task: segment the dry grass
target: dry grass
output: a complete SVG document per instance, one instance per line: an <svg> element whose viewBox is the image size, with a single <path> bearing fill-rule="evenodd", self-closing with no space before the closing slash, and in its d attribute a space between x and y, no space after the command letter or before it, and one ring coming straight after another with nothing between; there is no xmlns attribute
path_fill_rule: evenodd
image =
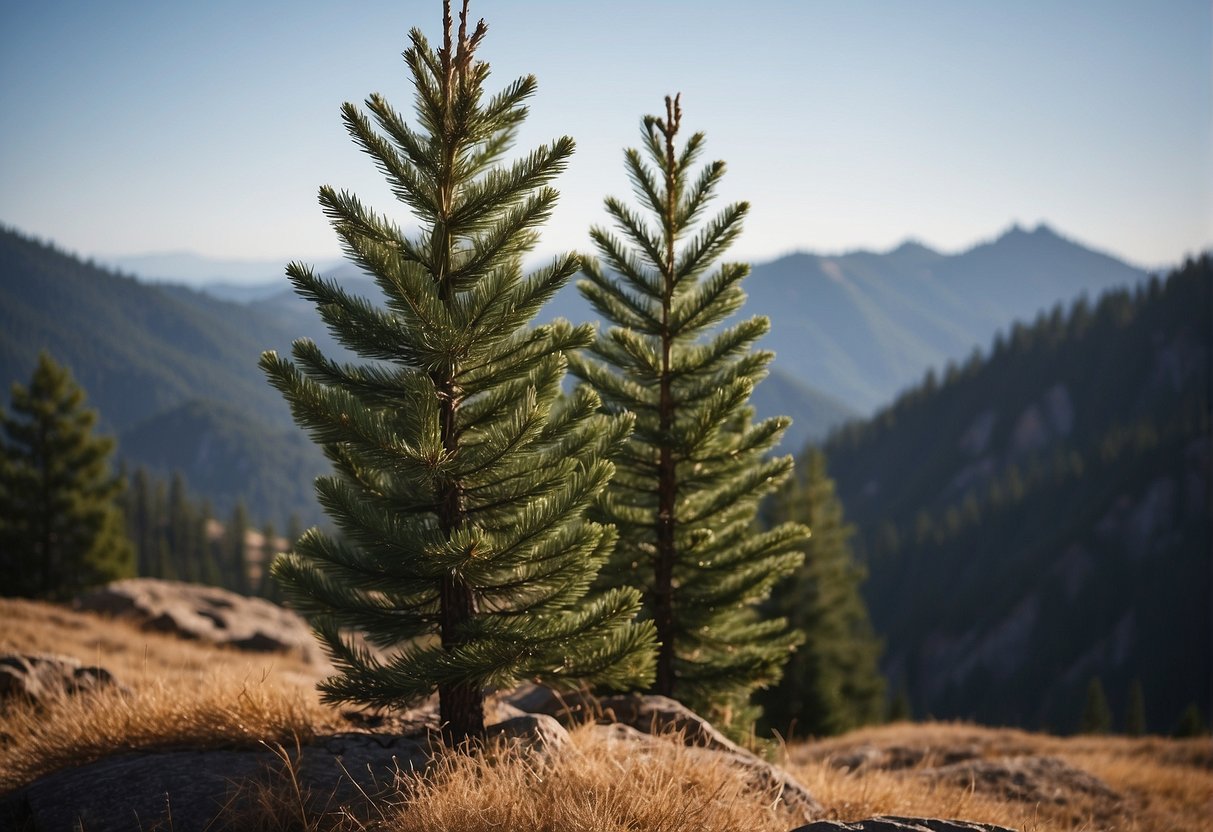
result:
<svg viewBox="0 0 1213 832"><path fill-rule="evenodd" d="M637 830L787 830L797 824L772 807L772 796L753 793L737 770L671 743L648 749L610 739L588 727L572 732L572 749L548 764L511 750L444 758L424 779L401 781L356 813L301 792L290 764L298 739L351 727L319 702L312 687L322 671L289 657L238 653L139 630L125 623L32 602L0 600L0 651L61 653L110 669L131 692L59 699L42 708L11 706L0 712L0 793L51 771L126 749L173 746L267 746L280 752L282 774L264 782L246 784L238 828L348 832L368 830ZM899 724L860 730L838 738L788 747L785 764L836 819L851 820L883 814L962 818L1039 832L1208 830L1213 803L1213 744L1208 740L1067 738L957 724ZM942 780L932 772L941 765L1040 759L1056 759L1044 797L1027 798L998 777ZM1110 790L1084 789L1066 782L1073 769L1101 779Z"/></svg>
<svg viewBox="0 0 1213 832"><path fill-rule="evenodd" d="M297 735L305 737L338 724L334 711L321 706L313 688L319 671L292 657L241 653L140 630L128 623L33 602L0 599L0 652L55 653L107 668L130 692L112 689L81 697L61 696L41 706L10 704L0 711L0 791L15 788L57 768L81 764L119 751L152 747L257 745L260 741L285 742Z"/></svg>
<svg viewBox="0 0 1213 832"><path fill-rule="evenodd" d="M640 751L633 743L611 740L588 726L571 731L572 745L549 760L516 745L498 744L478 753L443 756L421 777L404 777L355 807L331 805L327 797L302 790L289 750L277 749L283 763L277 776L248 786L231 800L236 828L317 832L513 832L565 832L572 829L587 832L783 832L800 824L789 812L775 805L774 796L754 793L739 770L718 759L691 753L673 742L657 743Z"/></svg>
<svg viewBox="0 0 1213 832"><path fill-rule="evenodd" d="M1157 737L1061 737L961 724L899 724L859 730L838 738L789 748L788 767L830 811L831 818L853 820L880 814L946 816L1042 832L1197 830L1213 829L1213 744L1208 739L1174 740ZM976 776L966 784L943 781L932 776L931 769L950 762L963 766L964 761L1010 761L1012 766L1035 757L1053 758L1080 772L1071 784L1063 774L1042 783L1047 799L1026 800L1015 794L1020 785L1013 780L984 782ZM892 769L870 764L853 769L837 765L868 749L880 749L906 766ZM1084 790L1080 776L1084 772L1102 780L1112 793Z"/></svg>
<svg viewBox="0 0 1213 832"><path fill-rule="evenodd" d="M637 830L728 832L739 830L782 832L798 824L784 811L774 809L772 796L753 793L738 769L670 742L639 750L634 743L609 740L588 726L572 732L573 749L540 767L515 754L449 757L413 791L402 793L403 801L384 817L385 827L396 832L523 830L554 832L558 830L592 830L606 832Z"/></svg>

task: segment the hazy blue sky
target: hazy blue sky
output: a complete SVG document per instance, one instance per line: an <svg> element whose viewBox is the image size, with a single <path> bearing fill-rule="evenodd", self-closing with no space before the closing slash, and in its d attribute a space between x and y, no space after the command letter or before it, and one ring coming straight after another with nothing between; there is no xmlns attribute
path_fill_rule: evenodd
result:
<svg viewBox="0 0 1213 832"><path fill-rule="evenodd" d="M529 71L541 82L521 147L570 133L580 149L558 185L564 196L542 248L585 247L587 225L601 220L604 194L627 195L620 148L636 143L640 115L658 110L666 92L683 92L685 128L708 132L708 154L729 162L723 197L752 201L751 218L734 254L756 260L797 249L887 248L910 236L951 251L991 237L1014 221L1027 225L1043 220L1072 237L1146 265L1166 264L1213 243L1213 114L1210 5L1209 0L880 2L718 2L482 0L471 7L491 28L480 55L494 66L494 87ZM314 197L321 182L347 188L407 223L367 158L344 136L337 107L377 90L408 113L412 94L400 54L411 26L439 38L439 2L66 2L5 2L0 18L0 221L90 256L185 250L225 258L322 258L339 252Z"/></svg>

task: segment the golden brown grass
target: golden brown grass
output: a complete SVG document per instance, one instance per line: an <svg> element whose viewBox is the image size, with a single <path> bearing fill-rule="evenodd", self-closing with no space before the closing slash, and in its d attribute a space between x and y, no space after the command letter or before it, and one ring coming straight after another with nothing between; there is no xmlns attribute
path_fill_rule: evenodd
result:
<svg viewBox="0 0 1213 832"><path fill-rule="evenodd" d="M572 745L549 760L516 745L497 744L474 754L445 755L422 777L403 777L357 807L333 807L324 795L310 794L300 787L289 749L276 749L283 764L274 778L251 784L231 800L237 827L273 830L323 830L327 832L502 832L506 830L533 832L701 832L785 832L803 822L776 804L775 796L756 793L746 784L744 774L720 759L693 753L672 741L653 744L641 750L632 743L608 740L589 725L571 731Z"/></svg>
<svg viewBox="0 0 1213 832"><path fill-rule="evenodd" d="M118 751L150 747L255 745L262 741L290 741L295 734L306 737L337 724L335 712L320 705L314 686L319 671L290 656L241 653L140 630L128 623L34 602L0 598L0 652L55 653L109 669L129 693L111 689L87 696L61 696L43 705L10 704L0 712L0 792L16 787L66 765L78 765Z"/></svg>
<svg viewBox="0 0 1213 832"><path fill-rule="evenodd" d="M545 766L537 766L518 754L448 757L415 791L402 793L403 802L384 818L386 827L396 832L523 830L554 832L561 830L643 830L725 832L740 830L781 832L797 825L787 812L773 808L773 795L754 794L739 770L719 760L692 753L671 741L640 750L632 743L607 740L588 725L572 732L572 749Z"/></svg>
<svg viewBox="0 0 1213 832"><path fill-rule="evenodd" d="M831 740L794 744L785 750L785 764L836 819L851 820L883 814L961 818L1038 832L1207 830L1213 805L1213 746L1208 739L1179 741L1160 738L1060 738L1014 730L936 723L891 725L859 730ZM170 746L256 746L263 742L289 764L297 742L319 733L351 729L333 710L321 706L312 686L323 671L290 657L240 653L139 630L125 623L38 603L0 599L0 651L61 653L108 668L131 692L60 698L41 708L15 705L0 712L0 793L60 767L80 764L120 750ZM772 796L753 793L737 770L671 743L645 749L611 740L589 727L572 731L572 749L550 764L508 749L443 759L424 779L402 781L357 813L326 805L325 796L301 794L287 764L276 778L244 787L240 828L275 830L531 830L787 830L797 824L772 806ZM931 775L932 769L953 760L1009 760L1047 756L1101 779L1115 794L1058 788L1050 800L1020 800L989 781L944 782ZM892 769L869 765L852 770L836 764L867 748L898 758L904 767Z"/></svg>
<svg viewBox="0 0 1213 832"><path fill-rule="evenodd" d="M880 814L953 817L1041 832L1208 830L1213 812L1213 744L1209 739L1175 740L1158 737L1058 737L1015 730L942 723L914 724L902 723L859 730L837 738L790 747L788 767L830 811L830 816L848 821ZM930 768L960 756L978 760L1014 760L1033 756L1049 756L1103 781L1116 796L1068 788L1063 778L1049 784L1057 790L1055 799L1028 802L975 780L966 785L938 781L930 775ZM864 748L894 749L905 759L922 758L908 768L889 770L865 766L853 771L835 764Z"/></svg>

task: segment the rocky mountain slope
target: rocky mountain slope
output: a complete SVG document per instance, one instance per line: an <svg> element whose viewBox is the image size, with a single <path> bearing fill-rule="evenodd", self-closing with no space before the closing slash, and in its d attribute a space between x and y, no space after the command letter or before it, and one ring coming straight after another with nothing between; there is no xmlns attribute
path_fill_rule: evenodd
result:
<svg viewBox="0 0 1213 832"><path fill-rule="evenodd" d="M1211 645L1210 396L1213 264L1207 256L1135 291L1117 291L1011 331L987 356L950 369L941 380L933 374L867 423L850 425L825 444L831 470L871 570L865 592L876 629L887 639L884 667L894 687L905 686L918 714L1067 730L1076 727L1087 685L1099 678L1118 717L1134 680L1143 685L1148 723L1153 730L1170 730L1185 705L1210 702Z"/></svg>

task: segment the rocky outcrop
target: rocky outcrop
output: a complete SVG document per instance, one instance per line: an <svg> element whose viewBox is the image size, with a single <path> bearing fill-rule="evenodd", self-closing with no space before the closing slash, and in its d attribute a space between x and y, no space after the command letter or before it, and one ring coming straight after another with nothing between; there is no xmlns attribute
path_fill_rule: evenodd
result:
<svg viewBox="0 0 1213 832"><path fill-rule="evenodd" d="M0 708L17 701L41 705L57 697L91 692L106 688L124 689L107 669L94 666L86 666L72 657L50 654L0 654Z"/></svg>
<svg viewBox="0 0 1213 832"><path fill-rule="evenodd" d="M263 599L244 596L220 588L149 578L138 578L118 581L88 592L75 599L74 605L77 609L133 619L145 630L168 633L179 637L254 652L293 652L316 664L325 661L305 620L295 613Z"/></svg>
<svg viewBox="0 0 1213 832"><path fill-rule="evenodd" d="M922 771L922 776L932 781L948 782L995 796L1000 799L1039 805L1045 804L1066 805L1073 803L1081 796L1094 796L1107 805L1122 802L1122 797L1098 778L1059 759L1048 756L1020 756L1006 758L969 760Z"/></svg>
<svg viewBox="0 0 1213 832"><path fill-rule="evenodd" d="M170 829L174 832L218 832L241 829L266 788L289 786L288 803L318 814L342 805L372 817L365 804L399 785L398 774L424 773L437 758L441 749L424 734L410 737L382 734L346 733L323 737L301 747L268 746L257 749L157 750L122 754L51 774L0 799L0 830L151 830ZM570 742L567 732L551 716L526 714L489 727L489 735L515 744L525 752L551 759L564 751Z"/></svg>

